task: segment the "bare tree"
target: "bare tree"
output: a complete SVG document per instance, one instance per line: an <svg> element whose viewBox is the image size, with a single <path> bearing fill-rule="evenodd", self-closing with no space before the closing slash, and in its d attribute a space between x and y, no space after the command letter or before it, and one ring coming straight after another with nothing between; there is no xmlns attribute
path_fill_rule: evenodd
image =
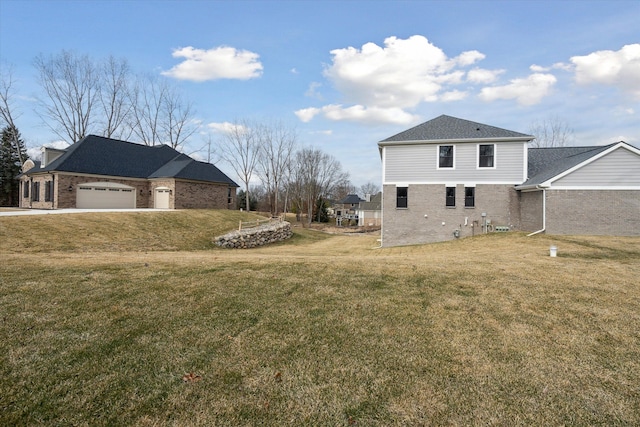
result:
<svg viewBox="0 0 640 427"><path fill-rule="evenodd" d="M132 133L132 129L127 124L127 118L132 110L130 91L129 87L131 82L131 71L128 62L124 59L118 59L113 56L109 56L101 65L100 69L102 82L99 99L102 112L102 135L111 138L128 139Z"/></svg>
<svg viewBox="0 0 640 427"><path fill-rule="evenodd" d="M184 99L175 87L170 87L166 94L162 108L161 121L162 137L171 147L177 149L183 147L186 142L198 129L193 118L194 112L192 104Z"/></svg>
<svg viewBox="0 0 640 427"><path fill-rule="evenodd" d="M260 142L256 130L256 126L246 120L233 122L223 135L219 143L221 157L232 167L245 186L246 207L250 207L249 192L249 185L252 177L255 172L260 152Z"/></svg>
<svg viewBox="0 0 640 427"><path fill-rule="evenodd" d="M3 63L0 66L0 119L1 127L3 128L7 127L11 129L17 130L15 120L19 118L19 113L17 112L13 103L14 88L13 71L12 67L7 64ZM12 145L18 148L20 144L19 133L16 131L7 133L12 139ZM23 165L26 160L23 150L17 150L17 154L20 162Z"/></svg>
<svg viewBox="0 0 640 427"><path fill-rule="evenodd" d="M535 121L530 125L529 132L532 135L536 137L531 143L531 147L537 148L552 147L561 147L569 145L574 140L574 133L572 128L570 128L566 121L556 116L550 116L540 121Z"/></svg>
<svg viewBox="0 0 640 427"><path fill-rule="evenodd" d="M174 148L179 148L183 146L188 138L196 132L197 128L194 124L192 106L190 102L185 101L175 87L170 86L167 81L154 77L139 78L131 93L131 104L130 125L137 138L146 145L152 146L162 144L167 144Z"/></svg>
<svg viewBox="0 0 640 427"><path fill-rule="evenodd" d="M257 129L257 136L259 141L260 149L258 164L257 173L265 188L269 200L270 210L272 215L278 215L279 211L279 195L293 156L297 140L296 133L294 129L286 127L282 122L276 122L271 124L262 124Z"/></svg>
<svg viewBox="0 0 640 427"><path fill-rule="evenodd" d="M376 184L372 182L367 182L360 187L360 195L361 197L365 197L368 195L375 195L380 191L380 187Z"/></svg>
<svg viewBox="0 0 640 427"><path fill-rule="evenodd" d="M306 207L308 222L311 223L314 217L314 210L317 201L321 198L331 197L336 189L348 183L348 173L342 171L341 164L334 157L319 150L310 148L306 148L297 152L291 182L292 192L297 210L299 213Z"/></svg>
<svg viewBox="0 0 640 427"><path fill-rule="evenodd" d="M130 116L130 125L134 134L140 141L146 145L153 146L161 143L160 130L159 132L161 118L160 115L165 94L168 88L164 81L159 81L151 77L139 77L131 92L131 102L132 108Z"/></svg>
<svg viewBox="0 0 640 427"><path fill-rule="evenodd" d="M40 55L35 59L34 64L39 76L39 82L47 98L39 100L40 114L49 128L60 137L70 143L74 143L88 135L93 122L93 110L99 96L100 86L99 71L92 60L86 55L77 55L69 51L62 51L61 53L47 57Z"/></svg>

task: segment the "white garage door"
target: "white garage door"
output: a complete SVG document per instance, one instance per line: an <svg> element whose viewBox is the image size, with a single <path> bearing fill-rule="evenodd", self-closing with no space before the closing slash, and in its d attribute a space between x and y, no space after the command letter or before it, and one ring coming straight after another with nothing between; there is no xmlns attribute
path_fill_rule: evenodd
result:
<svg viewBox="0 0 640 427"><path fill-rule="evenodd" d="M102 182L96 183L78 184L77 191L76 207L84 209L107 209L136 208L136 194L134 188L122 184Z"/></svg>

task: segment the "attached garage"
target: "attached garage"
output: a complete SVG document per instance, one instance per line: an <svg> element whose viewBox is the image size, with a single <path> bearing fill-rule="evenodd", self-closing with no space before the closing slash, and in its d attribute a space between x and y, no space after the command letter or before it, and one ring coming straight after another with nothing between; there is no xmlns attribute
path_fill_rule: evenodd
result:
<svg viewBox="0 0 640 427"><path fill-rule="evenodd" d="M76 207L80 209L136 209L136 195L135 188L118 183L104 182L94 182L92 183L86 183L78 185L77 192Z"/></svg>

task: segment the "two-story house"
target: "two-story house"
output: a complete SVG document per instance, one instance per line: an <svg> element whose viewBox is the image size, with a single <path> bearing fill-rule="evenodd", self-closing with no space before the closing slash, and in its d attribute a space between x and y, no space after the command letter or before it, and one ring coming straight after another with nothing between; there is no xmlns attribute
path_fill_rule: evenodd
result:
<svg viewBox="0 0 640 427"><path fill-rule="evenodd" d="M443 115L379 142L383 173L383 211L382 245L389 246L435 242L494 231L519 230L538 232L549 230L560 233L640 235L640 151L623 142L604 147L575 147L571 149L543 149L529 150L527 146L534 136ZM574 209L573 204L562 201L580 199L580 208L586 210L588 205L606 196L606 200L618 207L610 215L621 215L616 221L621 225L599 229L593 222L608 221L601 210L597 213L581 212L584 223L579 226L566 224L566 215ZM597 185L604 173L607 181ZM549 222L554 214L556 223L551 226ZM553 182L563 182L562 186L553 186ZM550 208L552 198L555 204Z"/></svg>

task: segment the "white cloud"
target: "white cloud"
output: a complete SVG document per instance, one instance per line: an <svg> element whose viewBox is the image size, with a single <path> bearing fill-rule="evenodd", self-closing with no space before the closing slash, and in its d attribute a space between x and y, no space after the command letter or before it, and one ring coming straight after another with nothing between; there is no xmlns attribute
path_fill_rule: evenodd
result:
<svg viewBox="0 0 640 427"><path fill-rule="evenodd" d="M463 99L462 92L452 90L451 86L463 83L466 72L459 69L483 59L485 55L475 50L464 52L453 58L449 58L441 49L434 45L424 36L415 35L405 39L390 37L384 40L384 46L379 46L371 42L363 45L360 49L352 47L331 50L332 63L325 68L324 75L342 95L345 101L353 106L329 105L319 108L307 108L295 112L302 121L309 121L319 114L331 120L343 120L366 121L382 120L389 123L411 123L415 117L404 110L415 107L421 103L442 100ZM315 94L315 87L311 87L307 94Z"/></svg>
<svg viewBox="0 0 640 427"><path fill-rule="evenodd" d="M341 105L332 104L317 108L308 108L299 110L295 112L299 119L304 122L308 122L318 115L322 115L326 118L333 121L351 121L365 123L380 123L409 124L416 121L417 117L404 111L400 108L367 107L362 105L355 105L348 107L344 107Z"/></svg>
<svg viewBox="0 0 640 427"><path fill-rule="evenodd" d="M452 60L439 48L432 44L423 36L416 35L405 40L392 37L385 39L383 48L371 42L363 45L361 49L350 47L331 51L333 58L333 64L325 70L325 74L343 94L348 102L352 103L385 108L404 108L413 107L424 101L436 101L443 85L447 83L459 83L462 73L452 69L458 64L470 64L485 56L476 51L464 52L458 57Z"/></svg>
<svg viewBox="0 0 640 427"><path fill-rule="evenodd" d="M441 96L441 100L444 102L458 101L464 99L468 96L468 92L462 91L455 90L445 93Z"/></svg>
<svg viewBox="0 0 640 427"><path fill-rule="evenodd" d="M318 91L318 89L322 87L322 84L318 82L311 82L308 89L305 93L305 96L314 98L322 100L322 96Z"/></svg>
<svg viewBox="0 0 640 427"><path fill-rule="evenodd" d="M569 64L561 63L563 62L557 62L559 63L554 63L552 66L546 67L535 64L534 64L529 67L532 72L537 73L543 73L548 72L552 70L557 69L565 71L572 71L573 67Z"/></svg>
<svg viewBox="0 0 640 427"><path fill-rule="evenodd" d="M467 81L474 83L488 84L493 82L497 79L499 75L506 71L502 69L494 70L490 70L478 68L475 68L467 72Z"/></svg>
<svg viewBox="0 0 640 427"><path fill-rule="evenodd" d="M466 66L471 65L480 60L484 59L487 56L478 51L475 50L471 51L464 52L453 60L457 63L457 64L461 66Z"/></svg>
<svg viewBox="0 0 640 427"><path fill-rule="evenodd" d="M173 50L172 56L176 58L185 58L184 61L161 74L183 80L187 80L200 82L209 80L226 79L236 79L245 80L260 77L262 73L263 67L259 60L259 55L252 52L223 46L207 50L199 49L190 46Z"/></svg>
<svg viewBox="0 0 640 427"><path fill-rule="evenodd" d="M207 125L208 128L215 132L225 134L229 134L234 132L243 133L246 129L245 127L239 124L235 124L230 122L223 122L219 123L213 122Z"/></svg>
<svg viewBox="0 0 640 427"><path fill-rule="evenodd" d="M479 97L485 101L493 101L499 99L515 99L521 105L529 106L539 103L543 98L550 93L552 86L556 83L557 79L551 74L534 73L526 78L515 79L511 80L509 84L501 86L486 87L482 89Z"/></svg>
<svg viewBox="0 0 640 427"><path fill-rule="evenodd" d="M622 91L631 93L636 98L640 98L640 44L631 44L622 47L620 50L616 51L607 50L597 51L585 56L576 56L569 58L575 67L575 79L578 84L590 84L595 83L619 87Z"/></svg>
<svg viewBox="0 0 640 427"><path fill-rule="evenodd" d="M331 130L319 130L317 131L313 131L309 133L314 134L315 134L327 136L331 136L333 133L333 131Z"/></svg>
<svg viewBox="0 0 640 427"><path fill-rule="evenodd" d="M306 123L310 121L317 115L321 113L321 109L313 107L302 109L295 111L295 115L303 122Z"/></svg>

